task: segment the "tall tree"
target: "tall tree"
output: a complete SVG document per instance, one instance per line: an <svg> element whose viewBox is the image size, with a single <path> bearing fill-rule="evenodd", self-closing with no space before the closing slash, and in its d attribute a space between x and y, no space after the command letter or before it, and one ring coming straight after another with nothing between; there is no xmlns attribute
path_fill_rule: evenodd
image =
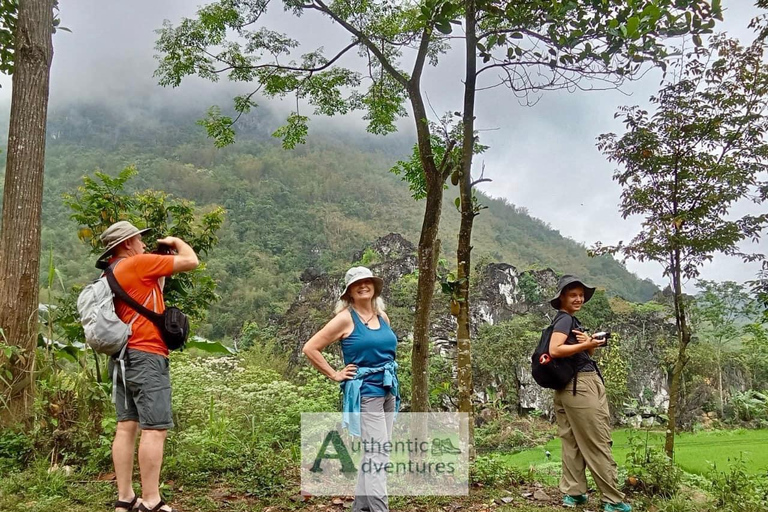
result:
<svg viewBox="0 0 768 512"><path fill-rule="evenodd" d="M765 185L758 180L767 169L768 145L764 139L768 126L765 110L768 105L768 72L763 61L763 44L756 42L747 48L721 36L712 39L709 50L699 49L683 63L677 82L667 84L650 102L656 107L653 115L638 107L624 107L617 113L627 128L625 135L605 134L599 137L598 146L608 159L621 165L613 176L623 188L619 210L624 218L634 215L642 216L642 230L631 240L607 248L598 242L593 250L598 253L621 253L627 258L660 262L671 281L678 338L678 352L670 379L669 423L665 446L668 456L673 456L681 377L686 361L686 350L691 340L689 305L683 293L683 281L697 277L702 264L711 260L715 253L739 256L747 260L762 259L762 255L743 252L738 246L743 240L757 241L768 223L768 214L733 217L729 215L734 204L741 200L766 201Z"/></svg>
<svg viewBox="0 0 768 512"><path fill-rule="evenodd" d="M19 349L9 362L12 377L2 384L11 418L26 418L30 409L34 390L32 374L34 366L37 331L38 290L44 163L50 68L53 56L52 35L54 27L54 2L50 0L26 0L19 3L14 37L12 95L0 242L0 322L8 345Z"/></svg>
<svg viewBox="0 0 768 512"><path fill-rule="evenodd" d="M233 123L254 106L253 96L258 93L271 97L296 96L296 109L276 133L288 148L306 139L309 118L299 112L307 102L317 114L334 115L362 109L370 132L384 134L395 130L395 120L406 114L405 103L409 104L416 128L418 169L411 188L426 201L419 246L419 279L414 326L412 407L416 412L428 409L429 314L436 278L436 245L445 181L454 169L453 147L471 152L472 143L449 139L439 151L434 147L440 139L432 130L421 82L426 65L438 65L453 40L467 37L452 34L454 25L466 24L466 12L482 32L466 46L469 87L465 86L465 105L473 109L477 78L483 75L525 97L529 92L549 88L580 88L582 79L595 78L612 87L638 71L643 60L662 61L666 51L661 41L667 35L711 30L713 13L720 13L705 0L645 0L615 2L530 0L525 3L493 0L470 4L449 0L422 0L410 3L381 0L361 3L283 0L283 7L297 16L318 13L351 36L351 42L328 59L320 48L291 60L300 42L286 35L258 26L270 0L220 0L201 9L196 19L185 19L176 27L166 24L157 43L161 61L157 71L161 84L177 86L186 75L196 75L216 81L224 73L230 80L256 83L252 93L235 98L235 120L212 107L204 124L220 146L234 141ZM361 58L359 73L339 64L349 60L354 49ZM463 130L473 134L474 110L458 114L466 121ZM460 158L461 166L471 169L471 153ZM479 58L484 65L472 73ZM470 172L462 172L463 177L471 183Z"/></svg>
<svg viewBox="0 0 768 512"><path fill-rule="evenodd" d="M717 367L718 409L721 419L723 416L724 399L723 380L723 356L732 354L740 348L745 325L756 321L757 309L753 296L744 285L731 281L717 282L706 280L699 280L696 285L702 291L694 299L693 310L693 316L697 321L695 327L699 340L707 345L714 356Z"/></svg>
<svg viewBox="0 0 768 512"><path fill-rule="evenodd" d="M478 92L488 87L502 86L510 89L521 98L531 103L529 95L535 92L554 89L606 88L619 86L623 81L637 76L643 62L648 61L665 66L666 50L661 42L668 33L709 31L720 9L704 10L694 3L676 5L679 10L689 7L690 11L677 13L688 23L666 25L658 21L666 14L675 19L670 5L654 3L602 5L578 2L560 6L537 2L513 6L504 2L467 0L463 3L465 56L464 96L460 155L457 159L460 163L451 181L459 187L458 207L461 218L458 236L456 296L457 314L457 360L459 411L472 414L473 385L472 380L470 306L471 242L474 220L482 208L475 197L475 185L486 180L472 176L473 155L488 148L478 145L475 130L475 105ZM470 420L469 442L471 451L474 445L472 424Z"/></svg>

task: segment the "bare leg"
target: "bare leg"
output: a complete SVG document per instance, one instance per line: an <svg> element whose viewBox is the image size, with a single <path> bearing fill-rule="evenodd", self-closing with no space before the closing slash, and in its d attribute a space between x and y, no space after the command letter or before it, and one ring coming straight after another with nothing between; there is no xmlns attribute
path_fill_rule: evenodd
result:
<svg viewBox="0 0 768 512"><path fill-rule="evenodd" d="M167 430L150 430L146 429L142 430L139 448L139 466L141 475L142 489L142 498L143 502L147 508L151 509L159 503L161 499L159 491L159 480L163 457L164 444L167 434Z"/></svg>
<svg viewBox="0 0 768 512"><path fill-rule="evenodd" d="M133 464L135 452L135 443L138 430L138 421L122 421L117 423L116 435L112 447L112 455L118 489L118 501L130 502L134 496L132 485Z"/></svg>

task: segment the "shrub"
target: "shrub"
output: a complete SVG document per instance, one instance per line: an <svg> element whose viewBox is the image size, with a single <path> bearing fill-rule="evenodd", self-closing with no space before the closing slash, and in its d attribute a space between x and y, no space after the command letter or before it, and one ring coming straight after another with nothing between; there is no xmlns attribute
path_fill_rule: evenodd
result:
<svg viewBox="0 0 768 512"><path fill-rule="evenodd" d="M682 477L682 472L664 452L661 447L649 446L647 440L647 432L645 439L635 432L631 432L628 439L629 449L627 454L626 465L629 485L634 489L638 489L649 496L655 496L670 497L675 495L679 489Z"/></svg>
<svg viewBox="0 0 768 512"><path fill-rule="evenodd" d="M33 440L26 432L8 429L0 432L0 473L7 473L11 471L20 469L29 459L33 452Z"/></svg>
<svg viewBox="0 0 768 512"><path fill-rule="evenodd" d="M29 435L33 438L36 452L46 453L52 463L69 464L82 464L90 458L93 450L100 445L103 432L102 420L110 415L114 414L108 393L109 383L96 383L90 372L69 362L57 361L53 367L45 367L44 373L38 378L34 407L35 424Z"/></svg>
<svg viewBox="0 0 768 512"><path fill-rule="evenodd" d="M287 484L284 472L293 463L288 451L275 450L268 439L260 439L253 431L241 432L229 420L220 420L206 428L194 426L176 435L168 447L165 468L166 476L179 483L188 485L211 484L225 479L237 489L247 493L262 496L277 492Z"/></svg>
<svg viewBox="0 0 768 512"><path fill-rule="evenodd" d="M743 459L741 455L726 471L718 471L714 464L707 475L711 482L711 491L716 509L723 512L763 512L768 510L768 475L764 474L757 476L748 473Z"/></svg>
<svg viewBox="0 0 768 512"><path fill-rule="evenodd" d="M470 479L473 483L477 483L489 486L503 486L516 485L524 483L526 479L522 472L501 460L496 454L485 456L478 456L475 460L470 469Z"/></svg>
<svg viewBox="0 0 768 512"><path fill-rule="evenodd" d="M759 392L754 390L748 390L741 393L734 394L730 400L728 410L736 420L746 422L768 420L768 394Z"/></svg>
<svg viewBox="0 0 768 512"><path fill-rule="evenodd" d="M554 437L555 429L551 423L530 418L519 418L507 412L500 412L496 418L476 428L475 433L475 443L478 451L485 452L496 450L508 453L512 453L544 444Z"/></svg>
<svg viewBox="0 0 768 512"><path fill-rule="evenodd" d="M274 494L288 484L287 472L294 466L300 435L301 412L330 412L339 410L339 386L306 366L299 369L292 381L285 380L278 372L268 367L263 354L256 347L239 356L192 358L185 354L175 355L171 369L174 388L173 399L174 412L179 425L169 438L166 470L169 477L181 483L196 485L225 480L239 491L261 496Z"/></svg>

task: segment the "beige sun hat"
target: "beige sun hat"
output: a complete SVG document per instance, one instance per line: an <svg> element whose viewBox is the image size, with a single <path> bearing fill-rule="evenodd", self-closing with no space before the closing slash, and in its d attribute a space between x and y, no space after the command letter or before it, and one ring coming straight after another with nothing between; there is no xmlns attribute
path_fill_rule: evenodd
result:
<svg viewBox="0 0 768 512"><path fill-rule="evenodd" d="M121 243L137 235L142 234L150 230L152 228L146 228L140 230L128 221L118 221L110 226L101 234L100 239L105 248L104 252L98 257L97 262L103 259L108 255Z"/></svg>
<svg viewBox="0 0 768 512"><path fill-rule="evenodd" d="M380 277L374 276L372 272L369 268L361 266L353 267L348 270L345 275L345 287L339 298L345 297L351 285L356 282L367 279L371 279L374 284L374 297L378 297L381 293L383 285L383 281Z"/></svg>

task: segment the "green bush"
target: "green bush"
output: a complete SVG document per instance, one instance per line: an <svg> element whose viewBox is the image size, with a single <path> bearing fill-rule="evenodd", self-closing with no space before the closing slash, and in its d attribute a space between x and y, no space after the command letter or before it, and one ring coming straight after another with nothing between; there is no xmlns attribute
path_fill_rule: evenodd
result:
<svg viewBox="0 0 768 512"><path fill-rule="evenodd" d="M29 459L33 453L33 439L25 432L9 429L0 431L0 473L7 473L11 471L20 469Z"/></svg>
<svg viewBox="0 0 768 512"><path fill-rule="evenodd" d="M293 462L288 450L276 450L272 447L269 439L260 439L253 431L241 433L230 420L220 420L206 428L194 426L178 434L168 446L165 467L166 477L185 485L209 485L217 482L226 481L235 488L247 493L261 496L270 494L278 491L287 485L285 472Z"/></svg>
<svg viewBox="0 0 768 512"><path fill-rule="evenodd" d="M502 411L493 419L475 429L475 441L476 447L479 452L499 451L507 454L516 452L544 444L555 436L555 428L551 423L528 417L518 417L506 412Z"/></svg>
<svg viewBox="0 0 768 512"><path fill-rule="evenodd" d="M475 387L481 389L494 388L506 406L516 408L518 404L518 377L521 372L530 371L530 358L541 336L541 331L545 326L545 322L539 314L516 315L513 319L495 324L480 324L477 337L473 340L472 355L472 362Z"/></svg>
<svg viewBox="0 0 768 512"><path fill-rule="evenodd" d="M504 419L500 419L483 424L475 430L475 437L476 447L478 451L485 452L493 450L499 450L509 453L518 451L526 447L527 436Z"/></svg>
<svg viewBox="0 0 768 512"><path fill-rule="evenodd" d="M714 507L720 512L765 512L768 508L768 474L754 475L748 474L744 459L740 456L726 471L719 471L714 464L707 476L711 482L710 491L713 497Z"/></svg>
<svg viewBox="0 0 768 512"><path fill-rule="evenodd" d="M632 487L641 491L649 496L673 497L680 487L683 473L665 453L660 446L649 446L647 431L645 437L635 432L631 432L628 438L629 449L626 460L626 470Z"/></svg>
<svg viewBox="0 0 768 512"><path fill-rule="evenodd" d="M57 359L49 365L41 365L43 370L36 383L37 391L34 404L34 422L29 434L33 440L36 453L43 454L53 463L75 465L86 465L93 457L93 452L101 446L104 434L103 423L104 418L114 417L114 410L109 397L109 383L97 383L82 359L77 363L61 359ZM46 355L39 350L39 361L46 361Z"/></svg>
<svg viewBox="0 0 768 512"><path fill-rule="evenodd" d="M768 420L768 393L762 393L755 390L748 390L741 393L734 394L729 402L727 410L732 419L743 422L750 422L755 421Z"/></svg>
<svg viewBox="0 0 768 512"><path fill-rule="evenodd" d="M301 412L331 412L339 410L339 386L308 367L300 368L291 381L286 380L276 371L268 367L263 353L255 347L239 356L194 358L184 354L175 354L171 369L174 389L173 398L174 412L178 427L169 438L165 467L168 477L187 485L210 484L224 480L242 492L262 496L277 492L288 484L287 472L296 465L297 447L300 439Z"/></svg>
<svg viewBox="0 0 768 512"><path fill-rule="evenodd" d="M470 482L482 484L488 486L503 486L518 485L523 483L527 480L524 474L518 469L510 465L504 461L496 454L485 456L478 456L475 460L470 469Z"/></svg>

